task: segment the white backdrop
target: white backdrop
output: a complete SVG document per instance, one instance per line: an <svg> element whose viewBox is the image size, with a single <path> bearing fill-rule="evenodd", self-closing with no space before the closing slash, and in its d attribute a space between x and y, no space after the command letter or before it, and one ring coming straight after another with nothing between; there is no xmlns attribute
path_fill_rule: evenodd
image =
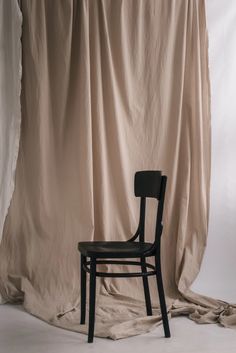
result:
<svg viewBox="0 0 236 353"><path fill-rule="evenodd" d="M20 126L21 116L20 112L21 68L21 45L20 41L22 17L17 0L0 0L0 242L1 240L3 224L7 213L14 187L14 174L16 166L20 134Z"/></svg>
<svg viewBox="0 0 236 353"><path fill-rule="evenodd" d="M209 37L209 59L211 90L212 134L212 165L211 188L211 199L209 233L208 242L200 274L192 287L193 290L215 297L229 301L236 302L236 0L206 0L207 18L207 22Z"/></svg>

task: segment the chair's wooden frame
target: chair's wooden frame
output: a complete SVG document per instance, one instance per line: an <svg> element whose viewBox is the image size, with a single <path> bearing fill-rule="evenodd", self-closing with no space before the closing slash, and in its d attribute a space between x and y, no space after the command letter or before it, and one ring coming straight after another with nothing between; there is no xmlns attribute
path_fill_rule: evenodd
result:
<svg viewBox="0 0 236 353"><path fill-rule="evenodd" d="M146 198L156 198L158 202L155 233L155 239L149 250L142 253L140 257L140 261L135 261L119 260L121 258L137 258L136 254L125 254L121 252L110 254L109 259L106 259L106 254L98 253L83 253L82 248L83 243L79 243L79 250L81 253L81 324L85 324L86 302L86 273L90 273L90 287L89 310L89 322L88 343L93 342L94 333L95 315L96 281L96 277L143 277L143 283L147 315L152 316L152 308L148 280L148 276L154 275L156 276L160 305L165 336L170 338L170 332L166 306L161 269L161 236L163 228L162 221L163 212L167 179L166 175L162 176L160 171L142 171L135 174L135 196L141 197L140 208L140 215L138 228L135 234L128 242L134 242L139 238L139 242L144 242L145 230L145 220ZM117 273L97 272L97 264L120 264L140 266L142 272ZM146 262L146 257L155 256L155 265ZM148 272L147 268L152 270ZM118 260L110 260L114 258Z"/></svg>

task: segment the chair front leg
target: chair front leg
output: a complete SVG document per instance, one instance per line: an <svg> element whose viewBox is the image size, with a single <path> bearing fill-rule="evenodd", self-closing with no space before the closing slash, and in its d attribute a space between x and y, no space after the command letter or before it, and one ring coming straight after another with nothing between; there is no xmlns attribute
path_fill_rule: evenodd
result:
<svg viewBox="0 0 236 353"><path fill-rule="evenodd" d="M155 262L157 274L156 275L157 284L159 297L161 311L163 324L164 329L165 337L171 337L170 332L168 318L166 306L164 290L163 284L162 277L161 267L160 254L155 256Z"/></svg>
<svg viewBox="0 0 236 353"><path fill-rule="evenodd" d="M81 317L80 322L81 324L85 324L86 308L86 272L83 267L86 261L86 257L85 256L81 254L81 300L80 304L81 308Z"/></svg>
<svg viewBox="0 0 236 353"><path fill-rule="evenodd" d="M151 300L150 296L149 285L147 276L144 276L142 277L143 281L144 292L146 307L146 311L148 316L152 316L152 311ZM141 265L142 273L146 273L147 271L145 257L141 257Z"/></svg>
<svg viewBox="0 0 236 353"><path fill-rule="evenodd" d="M89 308L89 326L88 339L88 343L92 343L93 341L94 334L95 316L95 312L96 292L96 258L91 258L90 269L90 289Z"/></svg>

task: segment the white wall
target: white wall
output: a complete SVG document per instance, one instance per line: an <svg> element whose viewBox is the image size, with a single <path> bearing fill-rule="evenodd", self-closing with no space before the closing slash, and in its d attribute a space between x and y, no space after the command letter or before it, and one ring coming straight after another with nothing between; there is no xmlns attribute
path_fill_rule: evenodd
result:
<svg viewBox="0 0 236 353"><path fill-rule="evenodd" d="M208 242L205 255L200 273L192 288L192 289L201 293L236 303L236 0L206 0L207 20L209 39L209 64L210 70L211 92L212 130L212 167L211 190L211 202L209 232Z"/></svg>
<svg viewBox="0 0 236 353"><path fill-rule="evenodd" d="M21 79L21 45L20 41L22 18L19 7L18 0L0 0L0 242L1 240L3 226L14 188L14 178L19 145L20 133L21 112L20 101Z"/></svg>

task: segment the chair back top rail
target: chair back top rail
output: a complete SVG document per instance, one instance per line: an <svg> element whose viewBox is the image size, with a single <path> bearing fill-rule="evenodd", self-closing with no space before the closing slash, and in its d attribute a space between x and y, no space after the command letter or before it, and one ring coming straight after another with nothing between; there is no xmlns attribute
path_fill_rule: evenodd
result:
<svg viewBox="0 0 236 353"><path fill-rule="evenodd" d="M162 232L163 227L162 222L163 211L164 207L165 193L167 180L167 176L162 175L161 171L139 171L135 173L134 184L134 192L136 197L140 197L140 210L139 223L138 228L135 234L129 241L135 241L139 236L139 241L144 242L145 240L145 226L146 204L146 198L154 198L158 200L158 204L156 217L155 238L152 250L158 246Z"/></svg>

